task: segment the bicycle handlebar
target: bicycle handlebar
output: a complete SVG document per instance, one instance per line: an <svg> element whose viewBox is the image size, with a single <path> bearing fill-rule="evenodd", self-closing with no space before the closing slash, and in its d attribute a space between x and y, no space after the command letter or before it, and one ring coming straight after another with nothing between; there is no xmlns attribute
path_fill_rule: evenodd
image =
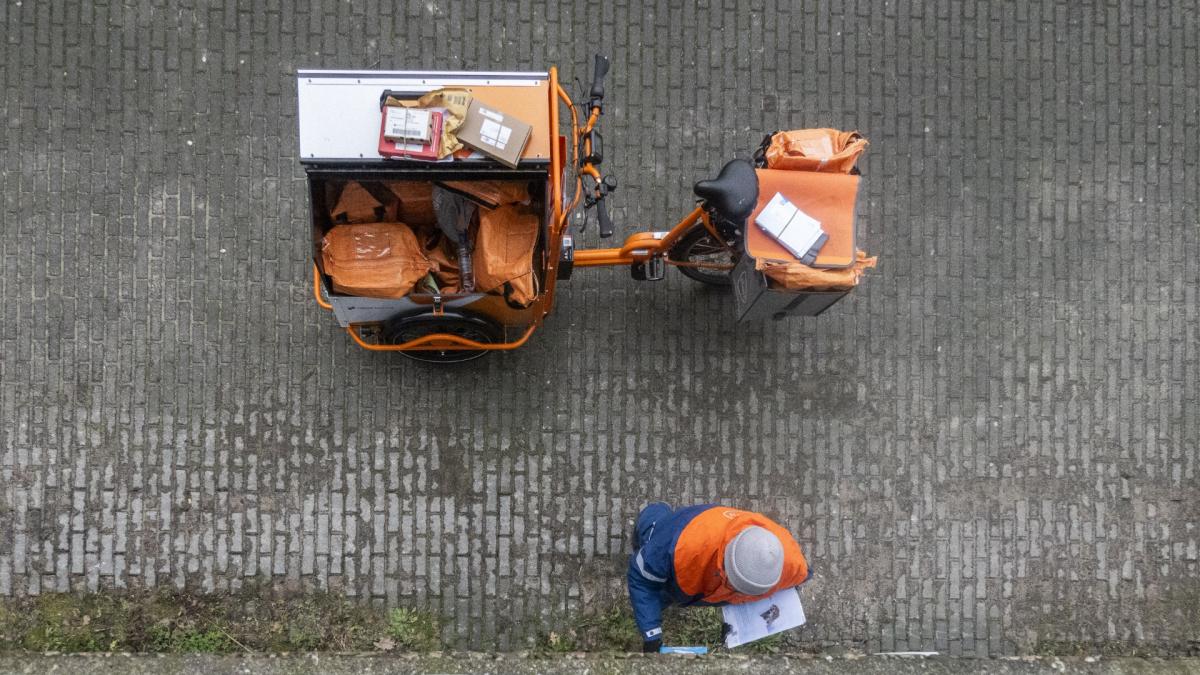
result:
<svg viewBox="0 0 1200 675"><path fill-rule="evenodd" d="M597 213L599 228L599 236L602 238L607 238L611 236L614 230L612 222L609 215L605 200L602 198L596 201L595 206Z"/></svg>
<svg viewBox="0 0 1200 675"><path fill-rule="evenodd" d="M597 105L604 96L604 81L609 69L609 59L601 54L595 54L594 76L590 94L592 101L592 105Z"/></svg>

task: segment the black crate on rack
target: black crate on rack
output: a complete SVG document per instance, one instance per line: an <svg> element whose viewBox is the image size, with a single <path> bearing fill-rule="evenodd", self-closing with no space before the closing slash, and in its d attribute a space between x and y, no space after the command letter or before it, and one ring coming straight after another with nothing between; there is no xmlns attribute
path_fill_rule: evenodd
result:
<svg viewBox="0 0 1200 675"><path fill-rule="evenodd" d="M742 322L772 319L777 320L790 316L817 316L844 297L850 291L797 291L772 287L772 282L761 272L755 269L755 261L750 255L743 255L731 274L737 321Z"/></svg>

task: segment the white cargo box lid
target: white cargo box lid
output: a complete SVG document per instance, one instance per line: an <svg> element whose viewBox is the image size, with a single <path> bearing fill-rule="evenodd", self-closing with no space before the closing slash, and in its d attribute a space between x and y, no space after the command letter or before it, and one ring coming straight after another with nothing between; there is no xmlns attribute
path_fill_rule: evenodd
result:
<svg viewBox="0 0 1200 675"><path fill-rule="evenodd" d="M299 70L297 80L300 161L305 162L334 161L387 161L377 153L381 123L380 96L385 89L418 95L444 87L464 87L483 94L511 88L530 87L548 91L548 72L399 71ZM532 157L542 159L541 153L534 149ZM539 107L548 111L550 100ZM535 124L534 134L538 134L536 120L526 120Z"/></svg>

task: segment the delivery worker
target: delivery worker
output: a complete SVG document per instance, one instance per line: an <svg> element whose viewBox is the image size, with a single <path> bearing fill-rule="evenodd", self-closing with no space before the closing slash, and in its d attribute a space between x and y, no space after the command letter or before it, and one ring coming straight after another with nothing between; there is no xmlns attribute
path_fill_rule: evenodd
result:
<svg viewBox="0 0 1200 675"><path fill-rule="evenodd" d="M658 652L662 641L661 615L664 607L673 603L685 606L738 604L756 600L785 588L797 586L808 580L810 572L798 544L787 530L761 514L713 505L690 506L673 511L666 503L651 503L641 511L636 523L635 550L630 559L627 576L628 588L636 622L643 638L643 652Z"/></svg>

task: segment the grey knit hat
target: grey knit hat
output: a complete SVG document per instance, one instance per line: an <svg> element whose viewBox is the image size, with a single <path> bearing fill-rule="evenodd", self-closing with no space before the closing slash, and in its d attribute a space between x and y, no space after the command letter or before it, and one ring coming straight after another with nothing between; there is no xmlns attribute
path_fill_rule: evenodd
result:
<svg viewBox="0 0 1200 675"><path fill-rule="evenodd" d="M744 595L752 596L763 595L769 591L779 582L782 572L784 554L782 544L777 536L760 526L749 526L736 535L726 546L724 554L724 563L725 573L729 583L735 591Z"/></svg>

